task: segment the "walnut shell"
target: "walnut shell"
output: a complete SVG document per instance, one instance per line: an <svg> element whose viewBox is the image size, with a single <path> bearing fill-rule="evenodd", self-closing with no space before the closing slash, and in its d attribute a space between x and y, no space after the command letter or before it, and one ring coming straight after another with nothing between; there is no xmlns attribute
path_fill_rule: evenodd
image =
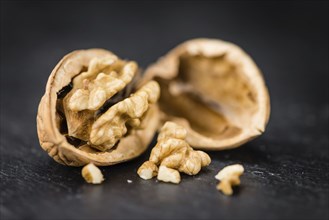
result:
<svg viewBox="0 0 329 220"><path fill-rule="evenodd" d="M185 127L188 131L187 142L195 148L211 150L227 149L237 147L263 133L269 118L270 110L270 101L268 92L261 73L251 58L239 47L231 43L214 39L194 39L183 43L170 51L155 63L147 68L145 72L144 80L155 79L161 86L161 96L158 102L162 113L162 122L170 120Z"/></svg>
<svg viewBox="0 0 329 220"><path fill-rule="evenodd" d="M158 107L154 104L150 104L146 113L144 114L142 119L138 120L140 127L139 129L134 129L125 136L121 138L117 145L112 149L101 151L91 147L87 144L80 146L75 146L69 143L68 140L60 130L59 126L60 116L57 110L63 107L58 104L58 96L60 91L72 82L74 78L87 69L92 59L97 58L102 58L106 56L116 56L110 52L102 49L91 49L75 51L65 56L56 66L49 77L47 84L45 93L40 102L37 117L37 128L40 144L45 151L58 162L64 164L74 166L81 166L90 163L100 166L111 165L129 160L138 156L145 150L152 139L158 126ZM134 118L130 123L136 122ZM90 125L84 127L90 127Z"/></svg>

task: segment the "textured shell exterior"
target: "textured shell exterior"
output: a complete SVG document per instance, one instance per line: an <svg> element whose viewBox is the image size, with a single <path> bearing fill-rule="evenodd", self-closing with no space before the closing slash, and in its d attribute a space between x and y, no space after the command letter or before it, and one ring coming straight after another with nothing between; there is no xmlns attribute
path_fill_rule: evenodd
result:
<svg viewBox="0 0 329 220"><path fill-rule="evenodd" d="M270 115L270 100L268 91L261 72L250 56L239 47L231 43L216 39L207 39L203 38L186 41L170 51L156 62L148 67L145 72L144 80L154 79L159 82L161 89L161 95L159 104L163 122L169 120L173 121L185 127L188 131L187 138L188 143L195 148L210 150L219 150L237 147L262 134L264 131ZM196 104L189 96L171 95L170 86L179 77L185 80L183 88L194 94L202 94L204 100L214 106L217 106L217 113L213 113L214 111L207 109L202 105ZM186 63L190 71L183 74L180 69L181 67L182 57L195 57ZM227 67L218 65L224 57L227 64L235 71L222 74L218 69Z"/></svg>
<svg viewBox="0 0 329 220"><path fill-rule="evenodd" d="M65 56L56 66L49 77L47 84L45 93L42 98L39 105L37 117L37 131L41 147L55 160L62 164L73 166L82 166L89 163L93 163L99 166L105 166L120 163L134 158L143 153L151 141L158 126L158 109L156 105L151 106L144 119L144 123L148 125L144 129L140 129L121 139L119 144L115 149L103 152L90 151L77 148L67 142L66 138L60 133L56 125L56 112L57 92L70 83L73 77L79 74L84 68L88 67L90 60L94 58L112 55L111 52L101 49L88 49L75 51Z"/></svg>

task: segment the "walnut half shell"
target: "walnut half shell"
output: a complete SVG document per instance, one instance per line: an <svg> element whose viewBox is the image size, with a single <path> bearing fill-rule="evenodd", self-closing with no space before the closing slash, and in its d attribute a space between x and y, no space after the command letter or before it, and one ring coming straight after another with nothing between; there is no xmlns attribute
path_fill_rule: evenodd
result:
<svg viewBox="0 0 329 220"><path fill-rule="evenodd" d="M145 73L145 80L153 79L160 83L161 95L159 103L163 121L171 120L187 128L187 142L195 148L211 150L217 150L233 148L239 146L264 132L270 113L270 102L268 92L260 71L254 62L244 51L234 44L214 39L194 39L179 45L147 69Z"/></svg>
<svg viewBox="0 0 329 220"><path fill-rule="evenodd" d="M37 128L40 144L45 151L59 163L74 166L80 166L90 163L100 166L110 165L126 161L139 156L148 146L158 126L159 118L156 102L159 96L160 89L157 82L151 81L141 85L136 62L122 60L112 53L101 49L77 50L65 56L56 66L49 77L44 95L40 101L37 118Z"/></svg>

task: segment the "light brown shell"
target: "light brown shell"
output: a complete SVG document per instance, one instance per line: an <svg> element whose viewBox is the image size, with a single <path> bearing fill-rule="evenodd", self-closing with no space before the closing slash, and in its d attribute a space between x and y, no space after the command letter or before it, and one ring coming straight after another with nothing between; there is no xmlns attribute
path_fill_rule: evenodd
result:
<svg viewBox="0 0 329 220"><path fill-rule="evenodd" d="M65 56L56 66L49 77L47 84L45 93L40 102L37 117L37 128L40 144L45 151L58 162L64 164L72 166L81 166L90 163L100 166L110 165L126 161L136 157L143 153L151 141L158 126L158 110L156 105L150 107L142 123L143 129L134 131L133 133L121 139L119 144L115 149L102 152L98 151L86 146L78 148L68 143L65 137L59 131L56 124L56 112L57 92L70 83L73 77L80 73L82 69L88 66L91 59L97 57L102 57L113 53L102 49L90 49L88 50L81 50L75 51Z"/></svg>
<svg viewBox="0 0 329 220"><path fill-rule="evenodd" d="M162 122L170 120L184 126L188 130L187 142L195 148L211 150L227 149L237 147L263 133L269 118L270 110L270 101L268 92L261 73L251 58L239 47L231 43L214 39L194 39L177 46L154 64L148 67L145 73L144 80L154 79L159 82L161 89L161 96L158 102L162 113Z"/></svg>

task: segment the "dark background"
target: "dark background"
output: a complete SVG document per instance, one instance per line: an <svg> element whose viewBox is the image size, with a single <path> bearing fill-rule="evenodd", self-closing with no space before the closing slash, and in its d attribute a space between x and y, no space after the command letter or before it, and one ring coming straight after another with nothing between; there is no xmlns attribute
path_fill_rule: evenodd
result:
<svg viewBox="0 0 329 220"><path fill-rule="evenodd" d="M0 214L2 219L43 219L47 218L78 219L112 219L125 218L188 219L192 218L211 219L328 219L329 172L328 167L328 108L328 2L292 2L242 2L238 1L226 2L104 2L17 2L1 1L1 159L1 193ZM64 55L75 49L98 47L111 50L121 57L138 61L143 68L181 42L196 37L218 38L236 43L250 54L263 72L270 92L272 109L270 122L264 135L238 149L211 153L212 164L195 177L183 176L180 186L151 181L143 181L136 174L137 167L148 158L149 151L137 159L123 164L101 168L107 180L102 185L96 186L86 184L80 174L81 168L66 167L56 163L39 147L35 120L39 101L44 92L46 81L52 69ZM223 166L238 162L244 165L246 171L242 179L242 183L233 197L226 197L216 190L215 175ZM127 184L127 179L134 181Z"/></svg>

